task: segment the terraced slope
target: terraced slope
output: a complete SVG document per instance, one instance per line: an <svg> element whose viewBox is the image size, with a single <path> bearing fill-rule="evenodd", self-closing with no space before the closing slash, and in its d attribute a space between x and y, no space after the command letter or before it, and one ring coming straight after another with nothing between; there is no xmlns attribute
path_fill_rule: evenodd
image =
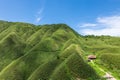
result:
<svg viewBox="0 0 120 80"><path fill-rule="evenodd" d="M25 23L21 23L15 22L17 23L10 22L0 21L0 80L75 80L80 79L91 80L95 80L99 78L95 71L86 63L82 57L83 57L83 51L81 48L81 43L80 37L76 32L66 25L64 24L58 24L46 25L38 26L30 24Z"/></svg>

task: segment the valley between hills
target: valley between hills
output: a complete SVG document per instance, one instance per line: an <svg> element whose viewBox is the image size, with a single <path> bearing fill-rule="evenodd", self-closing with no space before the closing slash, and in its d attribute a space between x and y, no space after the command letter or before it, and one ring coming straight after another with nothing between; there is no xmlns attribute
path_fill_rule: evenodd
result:
<svg viewBox="0 0 120 80"><path fill-rule="evenodd" d="M100 36L88 35L84 36L79 34L74 30L72 28L65 24L54 24L36 25L28 23L0 21L0 80L120 80L120 37L106 36ZM90 55L95 56L93 60L93 57L89 58Z"/></svg>

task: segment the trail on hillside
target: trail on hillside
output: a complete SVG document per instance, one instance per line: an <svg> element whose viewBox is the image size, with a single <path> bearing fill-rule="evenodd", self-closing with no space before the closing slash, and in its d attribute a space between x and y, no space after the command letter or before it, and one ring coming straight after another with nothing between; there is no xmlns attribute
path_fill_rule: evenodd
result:
<svg viewBox="0 0 120 80"><path fill-rule="evenodd" d="M112 76L110 72L107 72L98 66L97 67L98 69L104 73L106 74L102 77L105 78L107 79L105 80L118 80L113 76ZM93 61L92 59L91 62L93 65L96 65Z"/></svg>
<svg viewBox="0 0 120 80"><path fill-rule="evenodd" d="M109 78L105 80L117 80L109 73L107 71L104 77L109 77Z"/></svg>

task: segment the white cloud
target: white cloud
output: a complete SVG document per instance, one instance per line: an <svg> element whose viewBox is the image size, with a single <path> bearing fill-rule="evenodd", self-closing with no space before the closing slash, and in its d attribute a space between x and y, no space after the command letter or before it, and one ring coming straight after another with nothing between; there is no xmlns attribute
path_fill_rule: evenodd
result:
<svg viewBox="0 0 120 80"><path fill-rule="evenodd" d="M39 17L35 19L37 20L36 21L37 23L41 21L41 19L43 18Z"/></svg>
<svg viewBox="0 0 120 80"><path fill-rule="evenodd" d="M43 6L38 12L37 14L41 15L44 9Z"/></svg>
<svg viewBox="0 0 120 80"><path fill-rule="evenodd" d="M39 9L35 14L35 21L34 19L35 24L38 24L42 19L43 21L43 16L44 18L43 13L45 8L46 0L39 0L39 8L37 9Z"/></svg>
<svg viewBox="0 0 120 80"><path fill-rule="evenodd" d="M85 23L79 26L82 27L93 27L97 26L97 24L89 23Z"/></svg>
<svg viewBox="0 0 120 80"><path fill-rule="evenodd" d="M44 8L42 7L37 13L35 16L36 17L35 22L38 23L42 20L42 15Z"/></svg>
<svg viewBox="0 0 120 80"><path fill-rule="evenodd" d="M116 36L120 36L120 16L111 16L107 17L99 17L96 19L96 23L95 24L97 25L93 25L94 27L99 28L101 29L94 29L90 28L92 29L88 28L88 27L92 27L90 26L87 27L87 25L84 29L80 30L80 34L82 31L83 34L88 35L93 35L91 34L96 35L107 35ZM93 24L92 22L91 24Z"/></svg>

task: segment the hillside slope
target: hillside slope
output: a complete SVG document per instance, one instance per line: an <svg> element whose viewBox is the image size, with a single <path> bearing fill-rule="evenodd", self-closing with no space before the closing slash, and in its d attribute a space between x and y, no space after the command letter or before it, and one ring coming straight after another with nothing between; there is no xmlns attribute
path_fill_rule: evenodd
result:
<svg viewBox="0 0 120 80"><path fill-rule="evenodd" d="M98 79L99 77L93 69L93 68L86 63L83 58L83 51L81 48L82 44L80 37L76 32L66 25L64 24L59 24L45 25L37 26L32 24L15 22L10 22L0 21L0 80L75 80L79 79L94 80Z"/></svg>
<svg viewBox="0 0 120 80"><path fill-rule="evenodd" d="M111 73L111 74L117 78L117 80L119 80L120 78L120 37L103 36L98 36L90 35L86 35L88 36L84 36L82 37L83 41L82 39L82 44L84 44L82 47L82 48L85 52L85 55L88 56L90 54L96 55L97 57L97 58L94 62L100 67L106 71Z"/></svg>

